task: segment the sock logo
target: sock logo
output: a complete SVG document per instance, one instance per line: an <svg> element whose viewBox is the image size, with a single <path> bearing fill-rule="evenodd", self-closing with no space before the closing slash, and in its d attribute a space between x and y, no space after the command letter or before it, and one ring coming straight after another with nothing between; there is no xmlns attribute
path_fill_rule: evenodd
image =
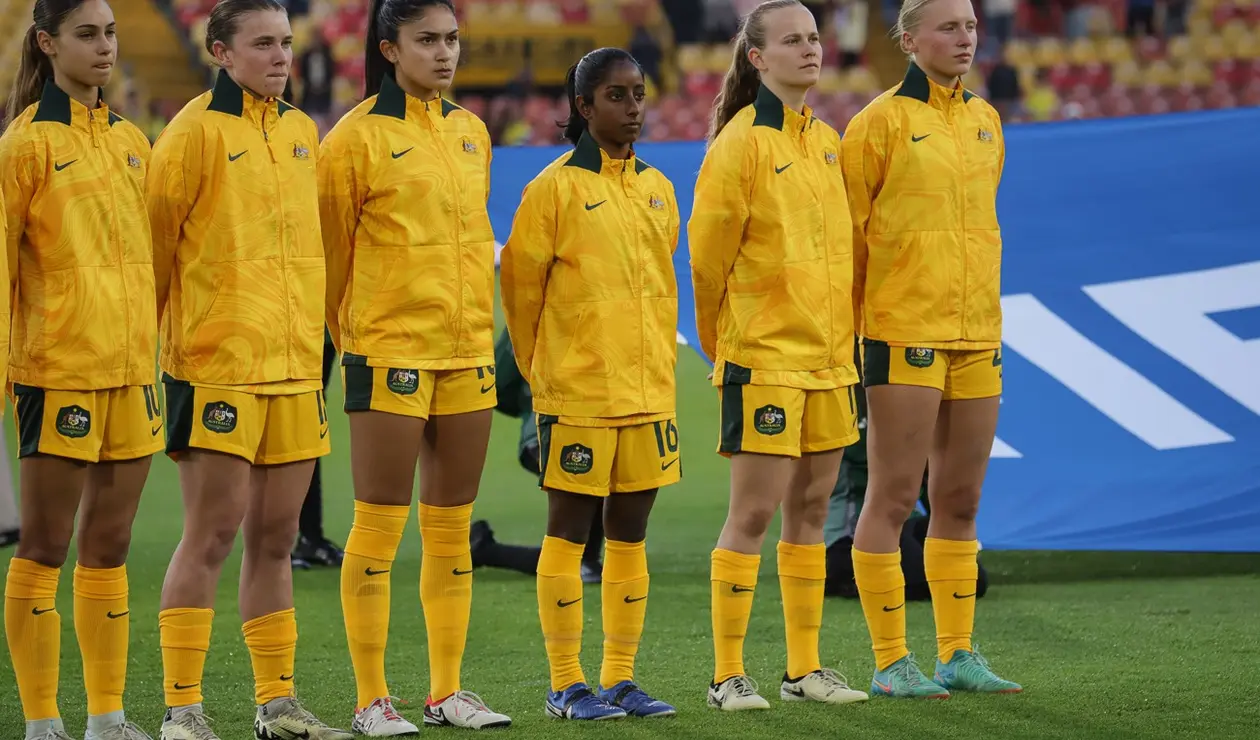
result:
<svg viewBox="0 0 1260 740"><path fill-rule="evenodd" d="M280 681L285 682L292 681L294 676L292 674L282 674L279 678Z"/></svg>
<svg viewBox="0 0 1260 740"><path fill-rule="evenodd" d="M55 610L55 607L51 607L46 609L41 609L36 607L31 610L33 615L37 616L51 612Z"/></svg>
<svg viewBox="0 0 1260 740"><path fill-rule="evenodd" d="M107 611L107 618L112 620L120 618L129 615L129 610L119 613L114 613L111 611Z"/></svg>
<svg viewBox="0 0 1260 740"><path fill-rule="evenodd" d="M953 598L958 599L965 599L972 598L976 596L976 592L969 594L961 595L956 592L953 593Z"/></svg>
<svg viewBox="0 0 1260 740"><path fill-rule="evenodd" d="M648 597L646 595L638 598L632 598L628 595L626 595L623 600L625 604L630 604L643 601Z"/></svg>
<svg viewBox="0 0 1260 740"><path fill-rule="evenodd" d="M899 610L904 606L904 601L902 604L894 607L883 606L883 612L893 612Z"/></svg>
<svg viewBox="0 0 1260 740"><path fill-rule="evenodd" d="M736 585L732 585L731 590L732 593L749 593L754 591L756 589L747 587L743 587Z"/></svg>
<svg viewBox="0 0 1260 740"><path fill-rule="evenodd" d="M561 608L565 608L581 601L580 596L579 598L571 601L566 601L562 599L557 601L557 606Z"/></svg>
<svg viewBox="0 0 1260 740"><path fill-rule="evenodd" d="M173 689L178 691L182 690L186 690L194 688L200 685L200 682L193 683L189 684L180 684L177 680L173 685Z"/></svg>
<svg viewBox="0 0 1260 740"><path fill-rule="evenodd" d="M389 572L389 569L375 570L369 566L370 567L365 568L364 572L368 577L384 574Z"/></svg>
<svg viewBox="0 0 1260 740"><path fill-rule="evenodd" d="M471 574L473 571L472 569L466 570L461 570L455 567L452 571L453 576L462 576Z"/></svg>

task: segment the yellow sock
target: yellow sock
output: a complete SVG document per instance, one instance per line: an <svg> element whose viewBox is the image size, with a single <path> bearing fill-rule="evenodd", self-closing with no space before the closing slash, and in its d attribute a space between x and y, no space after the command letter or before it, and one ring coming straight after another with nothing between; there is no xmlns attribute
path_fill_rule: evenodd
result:
<svg viewBox="0 0 1260 740"><path fill-rule="evenodd" d="M540 618L549 662L552 691L562 691L585 680L580 663L580 653L583 627L582 588L580 569L584 545L549 536L544 538L537 570L537 594Z"/></svg>
<svg viewBox="0 0 1260 740"><path fill-rule="evenodd" d="M819 670L821 666L819 655L819 637L822 621L825 580L826 576L825 547L822 543L814 545L799 545L780 541L777 546L777 562L785 621L787 652L787 675L794 680Z"/></svg>
<svg viewBox="0 0 1260 740"><path fill-rule="evenodd" d="M242 630L251 659L255 680L255 703L260 706L276 699L295 695L293 680L297 636L295 610L287 609L250 620L243 625Z"/></svg>
<svg viewBox="0 0 1260 740"><path fill-rule="evenodd" d="M978 542L974 540L966 541L943 540L929 537L925 540L924 553L925 572L931 593L937 636L939 660L948 663L956 650L972 651L971 636L973 632L978 571Z"/></svg>
<svg viewBox="0 0 1260 740"><path fill-rule="evenodd" d="M10 560L5 589L5 631L25 718L29 721L60 718L57 702L60 648L60 617L55 608L60 569L47 567L32 561L15 557Z"/></svg>
<svg viewBox="0 0 1260 740"><path fill-rule="evenodd" d="M385 655L390 617L391 569L409 515L410 507L377 505L355 501L353 524L346 546L340 577L341 599L345 627L357 688L357 708L365 708L377 699L390 696L385 675Z"/></svg>
<svg viewBox="0 0 1260 740"><path fill-rule="evenodd" d="M472 591L472 566L469 535L473 504L454 507L436 507L419 504L419 518L423 547L420 581L420 594L426 626L430 668L430 699L439 702L459 690L461 668L470 618Z"/></svg>
<svg viewBox="0 0 1260 740"><path fill-rule="evenodd" d="M203 699L201 688L204 665L209 646L214 612L210 609L188 608L163 609L159 614L160 643L163 663L165 700L168 707L179 707L202 703Z"/></svg>
<svg viewBox="0 0 1260 740"><path fill-rule="evenodd" d="M853 549L852 556L855 579L861 603L871 637L877 670L882 670L909 654L906 642L905 611L905 583L900 564L901 552L872 554Z"/></svg>
<svg viewBox="0 0 1260 740"><path fill-rule="evenodd" d="M128 581L125 567L94 569L78 565L74 572L74 623L83 663L84 679L89 717L122 711L126 678L129 638Z"/></svg>
<svg viewBox="0 0 1260 740"><path fill-rule="evenodd" d="M601 591L604 639L600 681L602 687L609 688L623 681L632 681L634 677L634 665L645 620L649 582L645 542L627 543L606 539Z"/></svg>
<svg viewBox="0 0 1260 740"><path fill-rule="evenodd" d="M745 675L742 650L750 617L761 557L716 548L711 554L711 603L715 658L714 684L718 684L734 676Z"/></svg>

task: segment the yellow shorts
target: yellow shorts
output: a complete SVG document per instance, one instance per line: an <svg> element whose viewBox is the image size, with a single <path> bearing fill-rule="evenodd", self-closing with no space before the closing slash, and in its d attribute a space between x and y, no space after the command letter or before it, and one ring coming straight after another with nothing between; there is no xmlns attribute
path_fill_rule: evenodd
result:
<svg viewBox="0 0 1260 740"><path fill-rule="evenodd" d="M738 453L754 453L798 457L803 454L825 452L849 446L859 439L855 391L852 386L827 390L804 390L786 387L739 384L719 386L720 414L720 436L718 452L726 456Z"/></svg>
<svg viewBox="0 0 1260 740"><path fill-rule="evenodd" d="M907 385L933 388L942 391L942 400L963 400L989 398L1002 395L1002 364L1001 349L959 350L906 347L891 347L883 342L875 340L863 340L862 347L863 382L865 387L884 385Z"/></svg>
<svg viewBox="0 0 1260 740"><path fill-rule="evenodd" d="M345 390L344 411L378 411L424 419L432 415L452 415L492 409L497 403L495 372L494 366L451 370L425 370L376 367L355 364L342 366L343 386Z"/></svg>
<svg viewBox="0 0 1260 740"><path fill-rule="evenodd" d="M208 450L240 457L255 465L276 465L313 459L329 454L330 446L327 412L322 391L311 391L289 395L262 395L249 392L198 387L181 380L164 379L171 422L167 437L167 453L174 457L190 449Z"/></svg>
<svg viewBox="0 0 1260 740"><path fill-rule="evenodd" d="M19 439L19 457L44 454L92 463L133 460L151 455L163 449L163 418L155 386L131 386L115 389L91 391L48 390L14 383L13 390Z"/></svg>
<svg viewBox="0 0 1260 740"><path fill-rule="evenodd" d="M537 418L541 461L540 485L545 489L604 497L610 494L646 491L677 483L682 477L676 418L647 423L618 427L593 427L564 425L554 416L539 414Z"/></svg>

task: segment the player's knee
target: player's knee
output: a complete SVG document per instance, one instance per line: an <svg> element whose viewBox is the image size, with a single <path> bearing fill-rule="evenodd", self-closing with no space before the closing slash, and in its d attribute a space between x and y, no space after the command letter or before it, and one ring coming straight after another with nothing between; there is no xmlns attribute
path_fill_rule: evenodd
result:
<svg viewBox="0 0 1260 740"><path fill-rule="evenodd" d="M821 525L825 521L828 512L829 500L828 496L807 496L798 498L789 497L783 504L785 517L789 517L795 521L804 522L815 522Z"/></svg>
<svg viewBox="0 0 1260 740"><path fill-rule="evenodd" d="M56 537L32 529L22 531L22 536L14 557L34 562L49 568L60 568L66 561L69 548L69 540Z"/></svg>
<svg viewBox="0 0 1260 740"><path fill-rule="evenodd" d="M899 532L912 513L915 507L915 499L890 496L874 496L868 491L860 516L865 520L874 521L891 530Z"/></svg>
<svg viewBox="0 0 1260 740"><path fill-rule="evenodd" d="M131 541L132 532L129 522L124 525L92 526L86 527L80 536L78 544L78 562L89 568L106 569L120 567L126 563Z"/></svg>
<svg viewBox="0 0 1260 740"><path fill-rule="evenodd" d="M222 564L229 556L235 544L237 533L237 527L226 525L207 525L201 526L193 537L186 537L180 548L194 554L204 565L217 567Z"/></svg>
<svg viewBox="0 0 1260 740"><path fill-rule="evenodd" d="M933 518L940 518L955 521L961 523L970 523L975 521L978 511L980 499L980 491L978 486L966 485L950 486L944 490L933 491L931 505Z"/></svg>
<svg viewBox="0 0 1260 740"><path fill-rule="evenodd" d="M730 522L742 537L757 539L764 537L769 528L775 513L775 508L771 505L759 503L745 507L730 514Z"/></svg>
<svg viewBox="0 0 1260 740"><path fill-rule="evenodd" d="M251 553L253 557L269 560L288 560L298 533L297 520L292 522L270 523L266 526L251 530L247 528L245 546Z"/></svg>

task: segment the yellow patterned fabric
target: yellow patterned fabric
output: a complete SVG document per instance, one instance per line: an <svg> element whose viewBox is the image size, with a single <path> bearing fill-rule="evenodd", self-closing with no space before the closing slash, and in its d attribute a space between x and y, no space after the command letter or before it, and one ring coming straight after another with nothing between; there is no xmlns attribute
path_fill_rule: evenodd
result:
<svg viewBox="0 0 1260 740"><path fill-rule="evenodd" d="M567 418L604 419L671 412L675 409L675 366L677 355L677 286L673 265L680 220L673 186L663 174L634 157L626 160L611 160L589 136L583 136L573 151L555 160L526 187L507 243L501 255L501 287L505 315L519 369L530 384L535 412Z"/></svg>
<svg viewBox="0 0 1260 740"><path fill-rule="evenodd" d="M851 225L840 164L840 136L805 107L803 113L790 109L763 85L754 103L737 113L710 145L698 177L689 233L698 332L703 352L719 364L738 365L739 383L822 390L844 387L858 381L853 354ZM714 384L732 382L719 366L714 372Z"/></svg>
<svg viewBox="0 0 1260 740"><path fill-rule="evenodd" d="M161 368L174 377L197 385L268 394L297 393L321 389L325 283L316 191L317 128L312 119L281 101L258 99L244 91L222 71L213 90L193 99L174 119L155 144L147 187L148 208L154 236L154 267L162 335Z"/></svg>
<svg viewBox="0 0 1260 740"><path fill-rule="evenodd" d="M405 94L391 77L385 76L378 96L370 97L346 115L324 139L319 165L320 211L328 273L325 315L334 341L347 355L362 357L369 366L440 370L493 365L494 238L487 210L491 148L487 127L475 115L440 98L426 103Z"/></svg>
<svg viewBox="0 0 1260 740"><path fill-rule="evenodd" d="M991 349L1001 345L1000 271L1002 245L996 211L996 195L1004 163L1004 140L999 115L988 103L959 86L953 89L936 84L912 63L902 83L878 97L849 123L842 145L846 182L854 224L856 310L859 335L895 346L953 349Z"/></svg>
<svg viewBox="0 0 1260 740"><path fill-rule="evenodd" d="M156 328L151 236L143 196L149 145L141 130L102 106L90 110L49 81L40 99L16 118L0 140L0 159L7 226L6 242L13 311L9 381L46 389L88 391L155 383Z"/></svg>

